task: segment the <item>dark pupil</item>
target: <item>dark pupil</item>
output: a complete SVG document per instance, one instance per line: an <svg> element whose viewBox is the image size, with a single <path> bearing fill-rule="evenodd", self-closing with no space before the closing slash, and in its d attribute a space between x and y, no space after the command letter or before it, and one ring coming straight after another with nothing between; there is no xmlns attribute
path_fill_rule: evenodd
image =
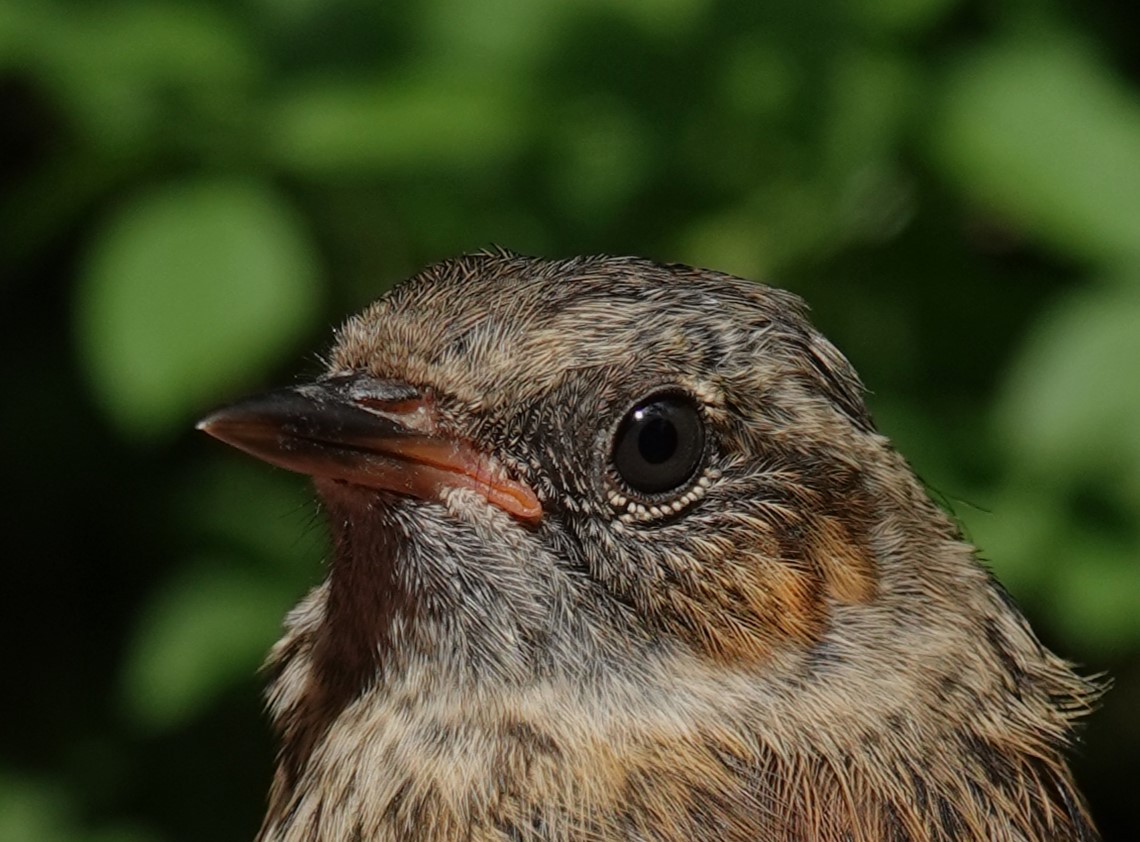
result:
<svg viewBox="0 0 1140 842"><path fill-rule="evenodd" d="M704 450L704 432L702 418L698 407L683 396L666 395L647 399L628 413L618 428L612 455L614 468L630 490L644 494L660 494L677 490L691 479L702 461Z"/></svg>
<svg viewBox="0 0 1140 842"><path fill-rule="evenodd" d="M638 447L640 455L649 463L656 465L666 462L676 454L678 439L678 434L675 425L665 418L657 417L649 420L639 433L638 440Z"/></svg>

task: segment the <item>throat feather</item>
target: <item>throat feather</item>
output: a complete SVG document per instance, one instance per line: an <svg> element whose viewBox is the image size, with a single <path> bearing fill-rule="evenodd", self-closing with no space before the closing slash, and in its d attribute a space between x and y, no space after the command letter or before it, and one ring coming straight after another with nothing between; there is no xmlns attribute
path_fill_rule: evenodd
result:
<svg viewBox="0 0 1140 842"><path fill-rule="evenodd" d="M291 709L282 713L277 724L282 735L281 766L289 786L295 785L316 746L343 711L372 687L392 646L391 630L396 617L412 612L414 604L396 571L402 533L394 518L381 516L376 495L349 487L320 488L332 526L333 555L320 626L310 631L304 685ZM373 507L367 518L360 515L365 507Z"/></svg>

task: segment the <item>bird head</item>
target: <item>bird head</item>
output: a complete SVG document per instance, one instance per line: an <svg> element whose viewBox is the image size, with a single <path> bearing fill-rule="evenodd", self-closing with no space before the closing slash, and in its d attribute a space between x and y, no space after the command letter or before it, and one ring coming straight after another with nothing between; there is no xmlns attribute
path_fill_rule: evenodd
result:
<svg viewBox="0 0 1140 842"><path fill-rule="evenodd" d="M201 422L207 432L272 463L313 476L335 544L328 580L298 607L272 657L271 709L282 738L281 759L263 839L299 839L342 809L341 826L392 828L393 838L457 838L423 828L476 827L498 808L534 839L570 838L566 827L586 828L588 838L700 838L719 828L726 838L980 839L995 820L1006 821L1010 839L1093 838L1060 752L1095 691L1037 642L1022 617L869 417L855 370L807 320L804 304L791 294L718 273L621 257L547 261L487 252L432 266L382 298L339 329L324 377L222 409Z"/></svg>

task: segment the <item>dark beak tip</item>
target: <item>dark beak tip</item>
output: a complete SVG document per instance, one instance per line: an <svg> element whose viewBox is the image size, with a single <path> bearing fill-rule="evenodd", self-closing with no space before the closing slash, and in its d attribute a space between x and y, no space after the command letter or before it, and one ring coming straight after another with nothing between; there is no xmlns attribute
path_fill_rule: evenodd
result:
<svg viewBox="0 0 1140 842"><path fill-rule="evenodd" d="M195 425L195 429L229 445L241 448L241 444L253 433L258 433L260 428L270 429L276 425L272 423L274 419L263 419L246 411L240 404L220 408L201 418Z"/></svg>
<svg viewBox="0 0 1140 842"><path fill-rule="evenodd" d="M213 411L201 418L194 426L195 430L205 433L216 438L220 437L220 433L226 425L228 421L232 422L233 418L233 414L229 408L222 408Z"/></svg>

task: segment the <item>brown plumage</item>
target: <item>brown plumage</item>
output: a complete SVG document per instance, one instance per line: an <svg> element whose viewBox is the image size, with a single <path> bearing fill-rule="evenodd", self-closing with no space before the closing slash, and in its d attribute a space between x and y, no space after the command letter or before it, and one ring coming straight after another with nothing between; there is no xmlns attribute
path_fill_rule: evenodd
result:
<svg viewBox="0 0 1140 842"><path fill-rule="evenodd" d="M282 744L261 842L316 840L911 840L1095 840L1097 836L1063 757L1075 721L1098 692L1046 648L866 413L858 376L834 347L807 323L803 303L790 294L721 274L627 258L587 258L552 263L496 251L432 266L384 297L339 330L325 379L220 410L202 428L273 463L314 475L335 539L330 576L297 607L271 657L270 710Z"/></svg>

